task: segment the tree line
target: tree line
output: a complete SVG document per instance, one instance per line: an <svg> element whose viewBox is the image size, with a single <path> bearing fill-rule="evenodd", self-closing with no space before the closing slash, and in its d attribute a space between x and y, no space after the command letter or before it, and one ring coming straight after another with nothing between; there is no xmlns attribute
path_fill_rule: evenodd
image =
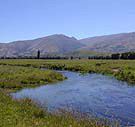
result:
<svg viewBox="0 0 135 127"><path fill-rule="evenodd" d="M25 56L11 57L1 57L1 59L72 59L70 60L77 59L81 59L85 58L86 59L86 57L82 57L78 56L79 57L75 56L40 56L40 51L38 51L37 54L37 56ZM114 59L116 60L121 59L125 59L134 60L135 58L135 52L127 52L123 53L115 53L111 55L105 56L91 56L87 57L87 59L107 59L105 60Z"/></svg>
<svg viewBox="0 0 135 127"><path fill-rule="evenodd" d="M112 57L111 55L112 59L135 59L135 52L127 52L125 53L120 53L112 54Z"/></svg>

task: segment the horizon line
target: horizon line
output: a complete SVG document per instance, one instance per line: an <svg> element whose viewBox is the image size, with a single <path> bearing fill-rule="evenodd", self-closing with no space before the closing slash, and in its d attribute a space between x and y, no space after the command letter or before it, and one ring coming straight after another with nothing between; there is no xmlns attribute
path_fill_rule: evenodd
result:
<svg viewBox="0 0 135 127"><path fill-rule="evenodd" d="M66 36L72 38L73 37L77 39L77 40L81 40L90 38L99 37L112 35L123 34L135 33L134 31L130 31L132 32L121 32L117 33L107 34L95 35L83 38L78 38L74 36L65 34L63 33L59 33L49 34L45 36L40 37L42 36L38 37L36 37L29 39L20 39L16 40L18 39L12 41L4 42L0 42L0 44L5 43L9 43L23 41L30 41L38 39L47 37L55 35L61 35Z"/></svg>

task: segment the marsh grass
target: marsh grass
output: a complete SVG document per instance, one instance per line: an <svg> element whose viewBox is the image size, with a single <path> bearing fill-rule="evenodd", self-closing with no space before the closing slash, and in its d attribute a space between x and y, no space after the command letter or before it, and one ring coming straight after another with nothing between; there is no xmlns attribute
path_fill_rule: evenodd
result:
<svg viewBox="0 0 135 127"><path fill-rule="evenodd" d="M35 105L32 101L28 99L18 100L13 100L12 98L1 91L0 92L0 127L108 127L114 125L116 125L113 127L118 127L118 125L116 124L109 123L106 121L101 120L94 118L87 117L83 115L80 115L74 116L75 115L71 112L67 112L69 111L62 110L58 112L53 112L51 113L44 110L43 110Z"/></svg>
<svg viewBox="0 0 135 127"><path fill-rule="evenodd" d="M48 70L44 71L36 68L29 67L13 66L0 65L0 88L9 89L20 89L26 87L35 87L41 85L58 81L64 80L65 78L66 77L62 76L63 75L57 72Z"/></svg>
<svg viewBox="0 0 135 127"><path fill-rule="evenodd" d="M75 71L83 73L99 73L107 75L113 76L118 79L124 81L128 82L130 86L135 84L135 60L89 60L83 59L81 60L0 60L0 65L4 65L21 66L29 67L42 68L46 68L60 70L66 70Z"/></svg>

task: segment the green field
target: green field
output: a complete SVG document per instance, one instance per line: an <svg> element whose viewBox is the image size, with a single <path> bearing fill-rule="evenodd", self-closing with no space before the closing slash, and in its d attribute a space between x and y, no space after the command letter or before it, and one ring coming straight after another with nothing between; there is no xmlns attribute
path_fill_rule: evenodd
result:
<svg viewBox="0 0 135 127"><path fill-rule="evenodd" d="M81 71L86 72L86 70L76 69L76 65L80 67L82 62L83 61L54 61L48 60L50 61L38 60L0 60L0 127L107 127L108 125L112 125L112 123L110 123L106 120L101 120L94 118L90 118L82 116L76 118L71 112L61 111L63 112L57 113L49 113L38 107L37 107L35 103L28 99L20 100L13 100L9 95L9 93L23 88L30 87L35 87L41 85L45 84L44 85L49 83L51 86L51 83L61 81L65 79L65 77L59 73L52 70L42 70L39 68L44 67L54 69L68 69L74 71ZM85 60L84 64L88 63ZM115 124L116 127L117 123L113 123Z"/></svg>
<svg viewBox="0 0 135 127"><path fill-rule="evenodd" d="M45 68L54 69L63 70L78 71L84 73L99 73L108 75L113 76L120 80L125 81L126 81L130 84L128 85L134 85L135 83L135 60L87 60L83 59L85 60L2 60L0 61L0 65L4 65L21 66L30 67L41 68Z"/></svg>
<svg viewBox="0 0 135 127"><path fill-rule="evenodd" d="M29 67L28 69L28 67L12 66L1 65L0 68L0 88L7 89L11 89L15 90L20 89L26 87L34 87L44 84L52 83L53 82L60 81L65 79L66 78L61 75L62 74L49 70L45 70L47 71L40 70L36 68Z"/></svg>

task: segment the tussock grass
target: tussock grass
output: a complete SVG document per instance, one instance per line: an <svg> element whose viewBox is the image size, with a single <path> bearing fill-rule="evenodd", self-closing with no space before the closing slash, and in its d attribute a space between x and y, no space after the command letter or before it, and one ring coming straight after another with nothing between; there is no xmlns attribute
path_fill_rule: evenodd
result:
<svg viewBox="0 0 135 127"><path fill-rule="evenodd" d="M66 78L64 77L60 73L49 70L44 71L36 68L29 67L13 66L0 65L0 88L9 89L20 89L26 87L35 87L41 85L58 81L64 80Z"/></svg>
<svg viewBox="0 0 135 127"><path fill-rule="evenodd" d="M79 118L74 117L71 113L67 112L59 113L49 113L35 106L31 100L27 99L22 100L18 101L12 99L12 98L1 91L0 92L0 127L108 127L114 125L114 127L115 127L119 126L116 124L112 124L107 122L98 120L98 119L81 117Z"/></svg>
<svg viewBox="0 0 135 127"><path fill-rule="evenodd" d="M52 69L63 70L78 71L84 73L99 73L113 76L120 80L126 81L131 84L129 85L134 85L135 83L135 60L87 60L84 59L80 60L0 60L0 64L2 65L23 66L31 67L30 66L38 68L44 67L42 68L48 68Z"/></svg>

